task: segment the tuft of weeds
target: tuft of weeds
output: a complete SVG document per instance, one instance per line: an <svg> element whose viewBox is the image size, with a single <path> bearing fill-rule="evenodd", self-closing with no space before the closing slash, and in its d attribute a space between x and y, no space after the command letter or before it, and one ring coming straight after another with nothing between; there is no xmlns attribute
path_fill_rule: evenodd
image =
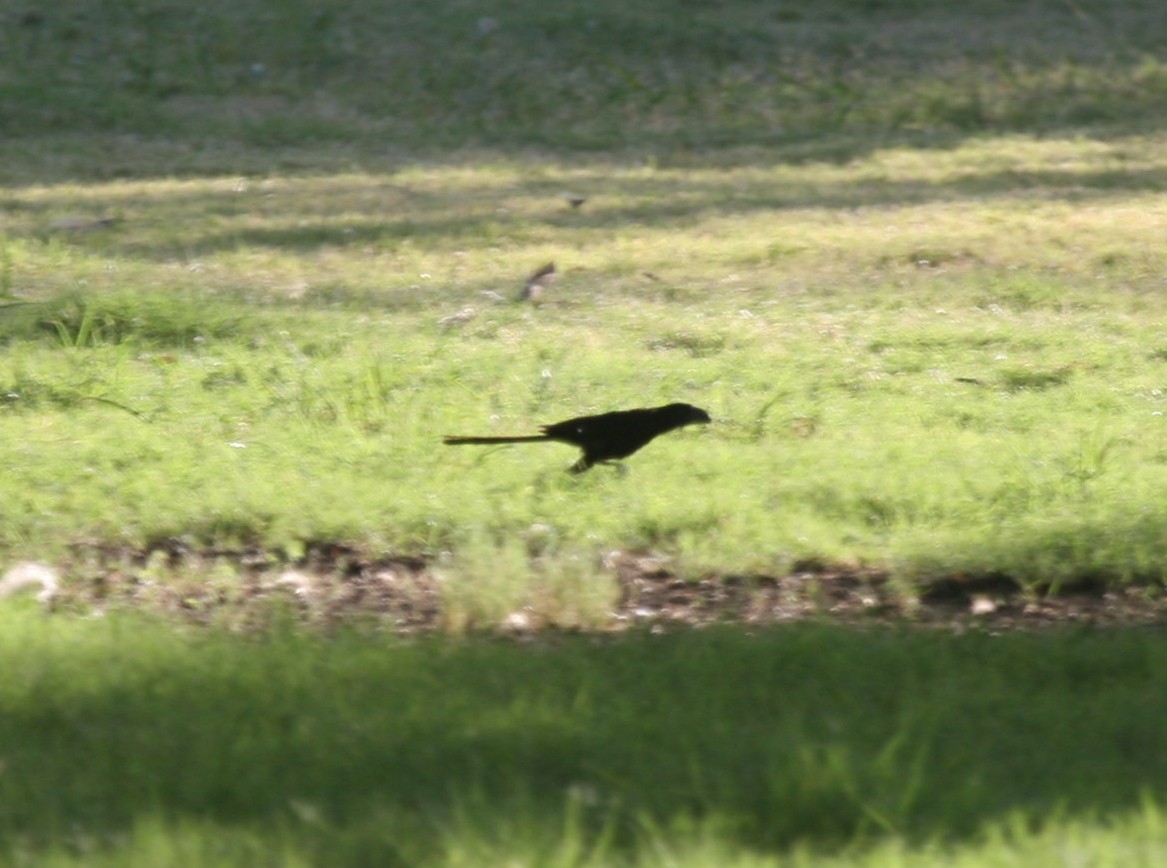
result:
<svg viewBox="0 0 1167 868"><path fill-rule="evenodd" d="M474 629L526 631L544 628L575 629L601 629L609 625L622 592L613 574L602 569L595 555L582 552L562 552L531 559L527 545L515 539L492 540L478 533L460 544L436 571L441 594L443 628L457 634Z"/></svg>
<svg viewBox="0 0 1167 868"><path fill-rule="evenodd" d="M242 321L238 312L205 297L196 297L179 293L122 292L112 294L67 294L57 298L15 303L0 308L0 344L43 338L63 348L75 350L128 343L144 348L156 347L193 349L209 340L240 336Z"/></svg>
<svg viewBox="0 0 1167 868"><path fill-rule="evenodd" d="M239 336L241 325L238 315L207 299L180 295L128 293L109 296L73 297L54 303L46 319L62 346L73 348L91 345L133 343L146 346L192 348L209 340Z"/></svg>

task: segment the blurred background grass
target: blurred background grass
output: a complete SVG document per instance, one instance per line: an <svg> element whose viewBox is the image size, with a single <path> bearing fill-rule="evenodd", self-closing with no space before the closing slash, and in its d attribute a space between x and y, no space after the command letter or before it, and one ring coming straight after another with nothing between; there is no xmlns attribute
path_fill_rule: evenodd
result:
<svg viewBox="0 0 1167 868"><path fill-rule="evenodd" d="M1046 0L1030 3L978 0L955 6L914 0L833 0L814 4L749 0L590 2L444 2L438 10L406 2L355 0L325 7L302 0L238 3L215 0L197 6L163 0L64 0L52 5L13 2L0 13L0 133L6 137L119 133L155 139L181 139L190 150L221 139L263 149L336 143L397 152L486 146L578 150L627 148L700 153L722 146L803 144L817 157L831 136L840 156L854 155L903 135L915 141L1004 132L1048 133L1088 127L1156 130L1167 109L1167 69L1161 56L1165 13L1155 0ZM112 171L126 171L116 154L109 154Z"/></svg>

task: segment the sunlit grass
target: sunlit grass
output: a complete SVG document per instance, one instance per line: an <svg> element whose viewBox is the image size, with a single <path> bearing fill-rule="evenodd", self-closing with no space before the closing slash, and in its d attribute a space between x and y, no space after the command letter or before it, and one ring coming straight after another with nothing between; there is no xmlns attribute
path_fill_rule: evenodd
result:
<svg viewBox="0 0 1167 868"><path fill-rule="evenodd" d="M7 479L5 547L31 557L69 541L111 541L138 546L174 536L195 545L250 544L290 552L319 539L437 556L473 534L513 536L544 525L572 552L648 547L673 556L676 569L780 572L801 561L866 563L909 575L1005 570L1024 583L1158 577L1164 456L1157 444L1163 403L1162 234L1167 200L1140 182L1162 169L1155 139L1046 140L978 139L944 151L881 150L846 163L766 161L760 151L713 168L591 158L433 162L328 174L43 185L10 190L5 262L14 307L4 311L4 428L19 457ZM633 458L627 478L601 467L581 479L562 474L574 454L555 444L453 452L439 445L442 433L521 433L560 417L676 400L707 407L717 424L664 438ZM544 306L514 303L524 273L551 258L563 272ZM63 217L113 213L122 221L84 233L51 228ZM576 211L560 195L567 189L589 197Z"/></svg>
<svg viewBox="0 0 1167 868"><path fill-rule="evenodd" d="M598 280L639 278L646 269L670 281L710 282L736 267L773 274L789 268L803 281L884 274L918 283L902 273L922 268L969 271L1042 268L1083 280L1114 275L1149 283L1161 262L1152 238L1165 219L1165 206L1152 180L1162 169L1153 137L1108 142L1014 138L978 140L945 151L879 150L850 164L769 162L766 152L745 152L742 165L674 167L596 160L583 167L575 160L502 161L488 154L474 167L433 165L322 176L125 182L26 188L10 192L9 234L39 233L55 259L51 275L26 266L20 277L31 288L115 259L114 273L86 276L99 286L131 279L146 265L164 272L172 283L294 297L319 284L341 284L351 298L419 290L429 299L452 283L511 288L527 264L554 255L568 268L583 268L576 282L593 291ZM119 215L125 222L107 231L74 236L50 232L54 221L79 215ZM571 211L559 194L567 189L590 197L580 212ZM9 254L18 264L28 259L27 246L13 237ZM685 238L683 259L676 257L677 232Z"/></svg>

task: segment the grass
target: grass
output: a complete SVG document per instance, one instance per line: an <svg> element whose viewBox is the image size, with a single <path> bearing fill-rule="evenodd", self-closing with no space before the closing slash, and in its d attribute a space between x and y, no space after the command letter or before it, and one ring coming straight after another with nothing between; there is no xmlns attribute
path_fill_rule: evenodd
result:
<svg viewBox="0 0 1167 868"><path fill-rule="evenodd" d="M808 625L746 633L730 629L611 637L561 636L525 644L435 637L410 642L350 629L330 636L276 628L261 636L186 630L128 615L88 621L35 618L19 608L3 611L3 652L9 674L0 689L4 774L0 778L0 859L18 864L255 864L320 864L623 864L778 864L778 855L876 865L897 863L907 852L1047 860L1070 849L1162 853L1162 700L1167 660L1154 633L1073 631L1001 637Z"/></svg>
<svg viewBox="0 0 1167 868"><path fill-rule="evenodd" d="M532 3L420 5L359 0L325 11L303 2L63 2L0 10L0 474L0 563L33 559L66 569L52 616L20 596L0 603L0 865L663 865L1161 864L1164 853L1163 655L1155 632L1062 630L1007 635L813 624L690 631L614 630L621 558L644 556L681 579L775 576L819 566L888 574L907 598L935 579L1001 576L1033 595L1078 585L1159 595L1165 572L1165 220L1163 12L1152 0L938 4L906 0L835 0L813 4ZM558 445L447 451L440 434L521 432L571 415L675 400L707 407L717 423L660 439L617 473L564 474L575 455ZM348 556L384 563L426 563L429 596L402 605L440 606L439 635L396 637ZM525 273L552 259L562 274L540 307L514 303ZM314 587L313 557L341 551L329 586ZM164 622L123 610L135 606L194 615ZM268 580L289 592L234 606Z"/></svg>
<svg viewBox="0 0 1167 868"><path fill-rule="evenodd" d="M291 552L323 540L434 557L477 536L515 535L545 525L565 551L656 548L685 571L783 572L798 562L865 563L909 576L1000 571L1032 584L1158 579L1162 560L1163 454L1156 444L1162 403L1161 258L1152 243L1164 215L1158 192L1128 188L1161 166L1153 138L1131 137L1114 142L979 139L924 160L911 148L890 149L843 166L746 163L709 169L543 160L259 180L149 180L13 189L7 250L14 306L3 313L3 428L21 458L4 482L3 547L34 558L57 545L97 540L142 548L173 537L196 547L246 545ZM562 473L572 453L555 446L453 452L437 444L440 433L520 431L577 413L685 399L708 408L719 424L656 442L630 464L633 482L602 470L577 480ZM526 270L553 257L565 273L542 308L490 301L483 290L513 297ZM41 232L93 200L119 203L125 222L87 234ZM573 213L554 191L585 188L593 201ZM409 211L385 223L385 198ZM441 320L470 307L474 315L452 327ZM1035 167L1057 163L1052 179Z"/></svg>
<svg viewBox="0 0 1167 868"><path fill-rule="evenodd" d="M652 0L620 4L515 2L493 9L466 2L447 3L440 17L406 3L351 2L340 10L320 10L302 0L240 5L218 0L193 11L164 3L69 0L48 9L11 10L0 47L12 70L2 81L7 127L19 134L84 130L144 133L151 137L189 137L194 147L230 138L266 150L327 141L421 149L523 143L576 150L627 147L702 148L746 143L807 142L831 135L874 139L899 134L1062 129L1069 126L1139 123L1162 114L1164 69L1159 56L1162 12L1152 0L1052 2L1024 5L982 0L946 10L924 2L839 0L807 6L739 2L715 8L688 2L679 16ZM70 156L41 155L46 162L70 162Z"/></svg>

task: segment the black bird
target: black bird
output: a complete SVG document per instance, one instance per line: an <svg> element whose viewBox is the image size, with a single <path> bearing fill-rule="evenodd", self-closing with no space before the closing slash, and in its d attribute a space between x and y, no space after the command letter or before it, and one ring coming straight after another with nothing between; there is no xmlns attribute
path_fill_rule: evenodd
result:
<svg viewBox="0 0 1167 868"><path fill-rule="evenodd" d="M615 411L597 415L578 417L542 427L540 435L518 436L490 436L482 437L446 436L443 442L448 445L479 445L547 441L565 442L579 447L584 454L569 470L574 473L582 473L595 464L627 458L658 436L685 425L711 422L707 411L685 403L673 403L660 407Z"/></svg>

